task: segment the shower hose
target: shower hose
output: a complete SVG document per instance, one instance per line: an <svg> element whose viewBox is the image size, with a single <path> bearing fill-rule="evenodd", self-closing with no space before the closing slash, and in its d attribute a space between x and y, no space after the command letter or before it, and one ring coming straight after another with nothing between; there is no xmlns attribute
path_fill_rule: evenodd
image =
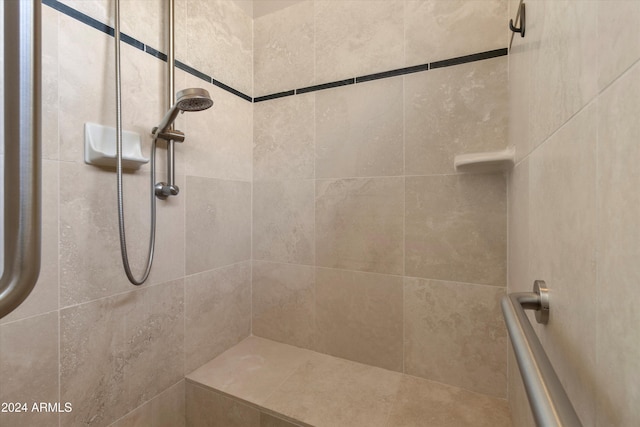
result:
<svg viewBox="0 0 640 427"><path fill-rule="evenodd" d="M141 285L148 279L152 266L154 254L156 227L156 199L154 190L155 176L155 165L157 138L154 137L151 149L150 194L150 221L150 232L148 254L145 270L143 275L140 279L136 279L131 270L128 258L127 249L124 214L122 158L122 113L121 90L121 70L120 39L120 1L116 0L115 5L115 49L116 83L116 145L117 167L117 193L119 236L122 260L125 272L128 279L133 285Z"/></svg>

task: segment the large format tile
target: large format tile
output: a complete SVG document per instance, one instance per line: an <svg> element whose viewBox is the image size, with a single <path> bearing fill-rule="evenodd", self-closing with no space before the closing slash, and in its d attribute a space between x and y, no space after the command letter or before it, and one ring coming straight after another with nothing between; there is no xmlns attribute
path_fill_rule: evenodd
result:
<svg viewBox="0 0 640 427"><path fill-rule="evenodd" d="M399 0L367 0L365 8L360 0L347 0L338 2L330 0L315 0L315 8L316 44L315 49L316 83L324 83L398 68L403 63L404 55L403 41L404 37L404 2Z"/></svg>
<svg viewBox="0 0 640 427"><path fill-rule="evenodd" d="M371 178L366 179L320 180L316 182L316 262L318 266L392 274L403 274L403 235L404 178Z"/></svg>
<svg viewBox="0 0 640 427"><path fill-rule="evenodd" d="M114 423L109 427L185 427L185 382L182 380L161 393L149 401L145 403Z"/></svg>
<svg viewBox="0 0 640 427"><path fill-rule="evenodd" d="M259 410L241 403L237 400L223 395L209 389L204 388L187 381L186 390L186 419L188 427L213 427L217 426L232 427L260 427L260 414Z"/></svg>
<svg viewBox="0 0 640 427"><path fill-rule="evenodd" d="M333 178L367 176L388 176L401 175L403 171L403 78L393 78L317 92L316 97L316 148L315 171L317 178Z"/></svg>
<svg viewBox="0 0 640 427"><path fill-rule="evenodd" d="M114 56L113 38L60 13L59 46L59 115L65 119L59 121L60 145L60 159L75 162L83 162L84 130L84 123L91 122L115 127L116 119ZM123 129L136 132L142 136L142 153L148 157L151 143L150 132L164 114L164 78L166 65L150 55L126 44L122 44L122 117ZM143 170L148 170L148 166L143 166Z"/></svg>
<svg viewBox="0 0 640 427"><path fill-rule="evenodd" d="M529 121L532 147L538 146L592 99L598 92L598 69L596 60L598 56L597 27L597 1L543 0L527 3L526 15L527 21L527 37L531 48L530 69L530 115L533 119Z"/></svg>
<svg viewBox="0 0 640 427"><path fill-rule="evenodd" d="M176 169L184 171L188 175L232 180L251 181L252 177L252 150L253 146L252 119L252 104L237 96L188 74L185 77L184 87L203 87L209 92L214 103L212 107L204 111L185 113L185 128L177 128L185 132L186 138L182 144L177 144L176 155L185 167Z"/></svg>
<svg viewBox="0 0 640 427"><path fill-rule="evenodd" d="M405 35L406 65L410 66L506 47L507 43L507 32L504 25L507 20L507 2L502 0L468 1L412 0L405 3Z"/></svg>
<svg viewBox="0 0 640 427"><path fill-rule="evenodd" d="M314 158L315 130L314 126L315 108L315 93L287 97L254 104L254 129L253 174L255 180L306 178L314 178Z"/></svg>
<svg viewBox="0 0 640 427"><path fill-rule="evenodd" d="M187 43L188 63L200 71L227 85L248 95L252 94L253 90L252 71L253 67L252 54L253 41L252 34L252 20L235 2L223 0L215 0L204 2L197 0L187 0L187 28L185 28Z"/></svg>
<svg viewBox="0 0 640 427"><path fill-rule="evenodd" d="M507 147L508 88L507 75L507 56L433 70L425 73L417 73L405 77L406 144L405 153L405 173L409 175L440 174L455 172L454 157L459 154L500 150Z"/></svg>
<svg viewBox="0 0 640 427"><path fill-rule="evenodd" d="M406 373L502 398L506 397L506 350L507 340L506 331L500 309L500 298L505 295L504 289L497 287L427 280L406 277L404 293L405 315L404 321L405 347L404 356Z"/></svg>
<svg viewBox="0 0 640 427"><path fill-rule="evenodd" d="M454 387L408 376L403 376L387 425L395 427L423 426L436 427L512 427L509 408L506 401Z"/></svg>
<svg viewBox="0 0 640 427"><path fill-rule="evenodd" d="M313 180L290 180L286 181L257 181L253 183L253 258L259 260L305 264L313 264L315 260L315 200L314 196L315 184Z"/></svg>
<svg viewBox="0 0 640 427"><path fill-rule="evenodd" d="M318 427L326 426L331 427L339 426L364 427L384 426L402 377L400 373L395 373L378 368L315 353L307 362L302 365L267 399L264 406L276 412Z"/></svg>
<svg viewBox="0 0 640 427"><path fill-rule="evenodd" d="M602 89L618 77L640 58L640 9L640 2L631 0L609 0L597 2L598 48L598 77L599 89Z"/></svg>
<svg viewBox="0 0 640 427"><path fill-rule="evenodd" d="M59 139L58 132L59 110L59 96L58 92L59 78L58 35L58 12L48 7L42 7L42 95L42 155L43 159L58 159L59 155ZM2 123L3 117L0 121L0 129L4 129ZM0 90L0 99L4 99L2 92Z"/></svg>
<svg viewBox="0 0 640 427"><path fill-rule="evenodd" d="M403 371L403 300L402 277L350 271L316 268L316 301L317 335L316 351L396 371Z"/></svg>
<svg viewBox="0 0 640 427"><path fill-rule="evenodd" d="M131 286L123 270L119 237L115 175L112 170L81 164L60 162L60 182L65 183L60 189L60 294L61 308L130 290ZM184 196L157 202L156 246L153 267L147 283L152 284L178 278L184 275L183 245L184 227ZM150 225L150 186L148 173L139 172L134 174L124 174L124 196L125 226L129 263L135 278L140 279L147 260ZM182 187L182 179L178 175L178 185Z"/></svg>
<svg viewBox="0 0 640 427"><path fill-rule="evenodd" d="M592 104L575 116L530 156L530 270L535 279L545 280L550 291L551 311L549 324L537 328L548 356L584 425L592 425L595 421L595 386L584 386L595 383L596 361L596 310L584 310L596 304L596 199L594 190L596 186L596 158L597 114L596 105Z"/></svg>
<svg viewBox="0 0 640 427"><path fill-rule="evenodd" d="M500 174L482 175L449 175L406 178L405 264L407 276L453 281L504 286L506 277L506 197L505 178Z"/></svg>
<svg viewBox="0 0 640 427"><path fill-rule="evenodd" d="M640 313L637 308L640 298L638 287L640 272L638 265L640 233L640 195L638 188L640 177L637 161L640 156L638 141L640 130L638 100L640 96L640 65L636 65L603 93L598 104L598 189L597 208L598 240L597 261L598 273L595 295L591 294L590 303L596 306L596 369L588 373L591 381L594 371L597 379L596 391L597 426L640 424L640 414L637 403L640 399L640 343L637 326L640 322ZM576 306L576 310L586 311L585 306Z"/></svg>
<svg viewBox="0 0 640 427"><path fill-rule="evenodd" d="M270 14L255 18L254 23L254 59L253 77L256 97L312 85L315 77L314 58L315 29L314 24L314 1L304 1Z"/></svg>
<svg viewBox="0 0 640 427"><path fill-rule="evenodd" d="M119 418L180 380L184 375L184 357L182 349L184 344L184 283L180 280L129 292L62 310L60 322L60 365L61 401L73 402L73 411L61 415L63 425L81 424L94 425L105 425Z"/></svg>
<svg viewBox="0 0 640 427"><path fill-rule="evenodd" d="M33 403L66 401L59 399L58 362L58 311L50 313L0 325L0 376L2 380L0 384L0 401L10 403L23 402L27 404L27 411L23 413L0 412L0 426L28 427L58 425L58 413L31 412ZM76 402L71 402L74 410Z"/></svg>
<svg viewBox="0 0 640 427"><path fill-rule="evenodd" d="M252 273L252 331L254 335L305 348L312 348L315 341L316 324L315 307L315 270L313 266L254 261Z"/></svg>
<svg viewBox="0 0 640 427"><path fill-rule="evenodd" d="M281 383L286 379L314 353L291 346L255 337L249 337L213 360L187 375L187 380L218 391L231 395L248 402L261 405Z"/></svg>
<svg viewBox="0 0 640 427"><path fill-rule="evenodd" d="M185 371L189 372L197 368L247 337L251 331L251 266L249 262L245 262L190 276L185 279Z"/></svg>
<svg viewBox="0 0 640 427"><path fill-rule="evenodd" d="M186 274L192 274L247 260L251 258L251 186L250 182L228 181L188 176L187 180L186 223Z"/></svg>

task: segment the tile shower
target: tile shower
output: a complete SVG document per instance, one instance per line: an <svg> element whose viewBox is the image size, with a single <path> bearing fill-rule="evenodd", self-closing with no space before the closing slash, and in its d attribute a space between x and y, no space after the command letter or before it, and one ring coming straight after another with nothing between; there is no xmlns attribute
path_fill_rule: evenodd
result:
<svg viewBox="0 0 640 427"><path fill-rule="evenodd" d="M180 117L178 125L189 137L177 150L178 185L185 191L159 207L157 257L149 285L133 289L121 272L117 240L114 173L83 164L82 127L86 121L114 124L113 41L104 24L112 26L111 1L46 0L43 7L44 177L50 189L43 200L43 269L36 290L21 308L0 322L0 401L73 402L72 413L0 414L1 425L181 426L213 415L199 412L213 397L183 378L232 347L277 342L337 357L329 376L355 361L390 376L407 373L406 379L380 392L429 399L420 389L423 379L461 388L467 402L510 401L514 426L532 425L515 365L508 358L506 334L498 303L507 290L527 290L535 277L555 284L562 317L539 332L585 425L632 425L640 421L632 406L637 397L639 346L631 340L638 315L630 309L635 293L630 282L638 271L623 253L636 253L632 238L623 237L640 205L613 190L632 187L616 170L637 177L621 150L633 150L637 115L639 39L596 30L613 27L640 21L640 1L531 1L530 38L515 39L510 55L474 56L453 66L443 60L505 49L510 43L506 24L518 5L515 0L451 1L436 0L176 1L177 88L205 86L216 103L207 113ZM165 70L164 11L162 0L122 1L123 31L138 42L123 46L124 127L144 135L163 113ZM512 174L460 174L452 167L455 154L499 149L515 144L518 160ZM147 169L125 176L129 233L135 241L146 241ZM579 294L587 306L599 288L620 286L597 296L602 305L591 311L568 306L569 292ZM285 425L270 414L249 414L242 425ZM623 305L622 324L604 312L604 307ZM134 266L140 264L146 247L131 245ZM226 400L218 416L238 408ZM624 330L623 338L608 336L611 328ZM619 221L610 220L618 210L627 212ZM591 65L595 50L605 59ZM359 79L390 70L405 71ZM605 348L625 348L626 352L605 352Z"/></svg>

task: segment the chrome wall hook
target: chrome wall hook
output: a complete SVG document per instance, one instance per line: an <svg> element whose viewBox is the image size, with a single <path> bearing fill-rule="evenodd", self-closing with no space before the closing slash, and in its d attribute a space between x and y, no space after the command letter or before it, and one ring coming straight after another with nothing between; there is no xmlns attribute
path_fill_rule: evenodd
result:
<svg viewBox="0 0 640 427"><path fill-rule="evenodd" d="M525 4L521 3L516 18L516 22L520 19L520 28L515 27L513 19L509 20L509 27L512 32L516 33L520 33L521 37L525 37L526 22L525 15Z"/></svg>

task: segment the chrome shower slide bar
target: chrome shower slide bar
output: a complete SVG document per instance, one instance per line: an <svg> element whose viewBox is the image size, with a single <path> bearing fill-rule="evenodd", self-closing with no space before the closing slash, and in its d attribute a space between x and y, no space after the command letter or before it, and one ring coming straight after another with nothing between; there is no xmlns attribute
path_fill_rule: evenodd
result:
<svg viewBox="0 0 640 427"><path fill-rule="evenodd" d="M583 427L581 423L527 316L524 310L535 310L538 323L547 324L549 312L549 304L548 291L544 281L536 280L534 284L534 292L526 293L513 293L503 297L501 304L504 318L535 422L538 427Z"/></svg>
<svg viewBox="0 0 640 427"><path fill-rule="evenodd" d="M4 25L4 145L5 149L4 176L4 269L0 282L0 319L10 313L24 301L33 289L38 278L40 269L41 229L41 0L3 1Z"/></svg>

